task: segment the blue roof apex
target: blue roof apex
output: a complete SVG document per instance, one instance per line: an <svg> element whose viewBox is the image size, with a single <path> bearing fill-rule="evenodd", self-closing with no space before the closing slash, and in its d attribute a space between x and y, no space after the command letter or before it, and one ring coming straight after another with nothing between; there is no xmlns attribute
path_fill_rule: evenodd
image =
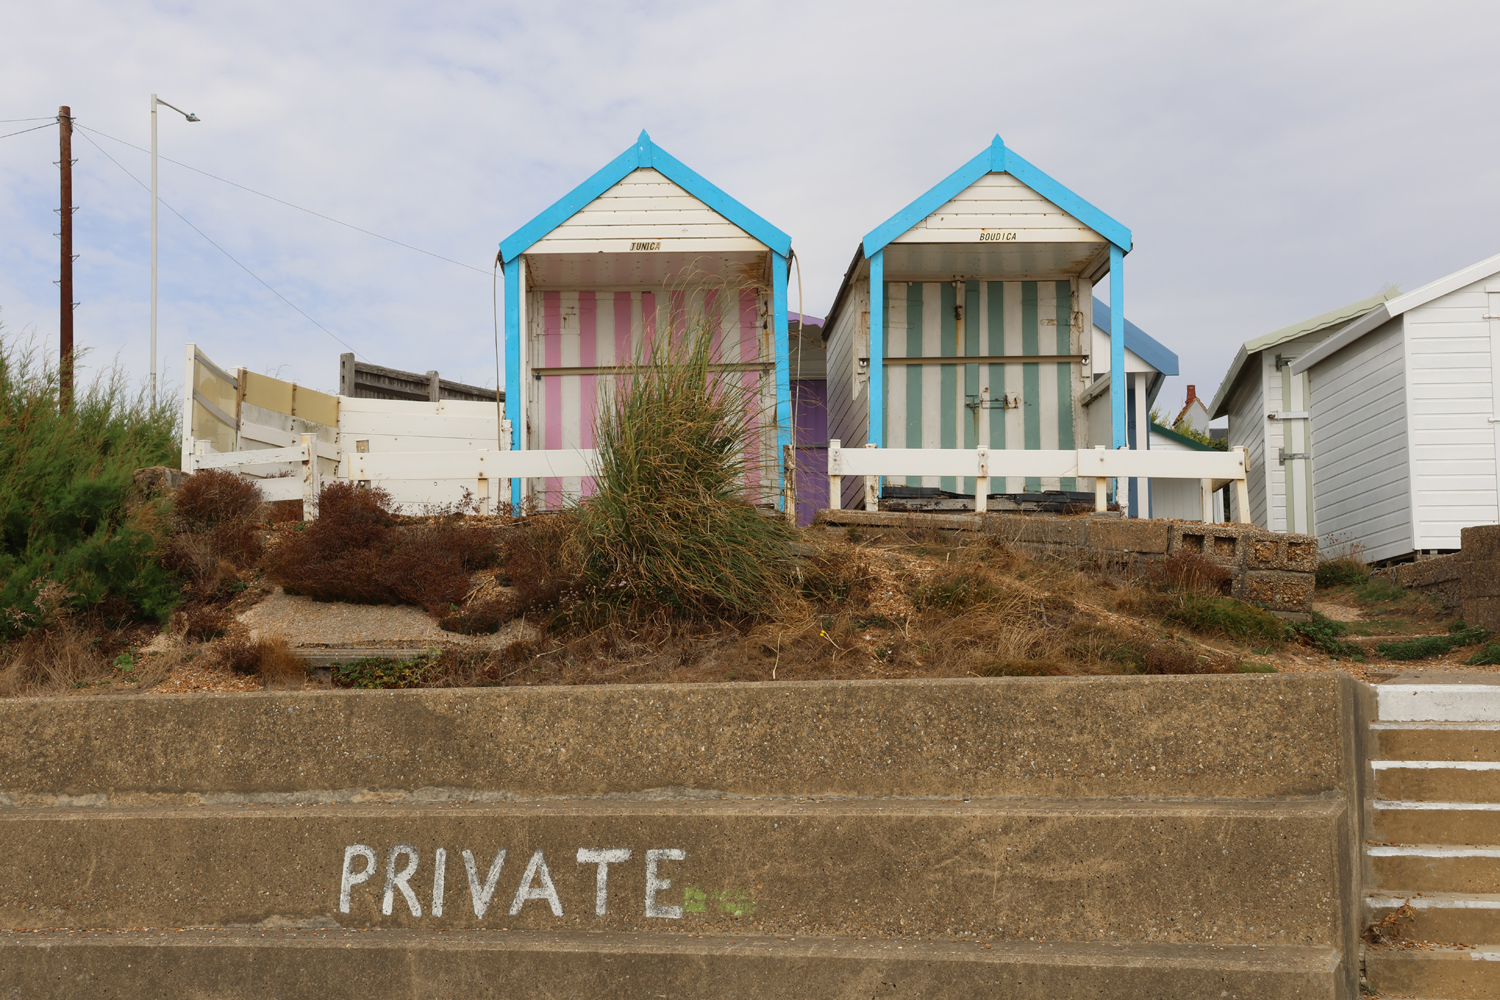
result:
<svg viewBox="0 0 1500 1000"><path fill-rule="evenodd" d="M643 128L635 144L500 243L501 260L509 263L569 218L636 169L653 168L779 255L787 256L790 250L790 237L717 187L657 145Z"/></svg>
<svg viewBox="0 0 1500 1000"><path fill-rule="evenodd" d="M1126 317L1124 321L1124 346L1162 374L1174 376L1179 374L1179 360L1177 355L1143 331ZM1093 301L1093 324L1107 335L1111 328L1111 307L1094 296Z"/></svg>
<svg viewBox="0 0 1500 1000"><path fill-rule="evenodd" d="M871 256L986 174L991 172L1008 173L1089 227L1126 252L1132 248L1132 237L1129 229L1005 146L998 132L989 147L868 234L863 241L864 256Z"/></svg>

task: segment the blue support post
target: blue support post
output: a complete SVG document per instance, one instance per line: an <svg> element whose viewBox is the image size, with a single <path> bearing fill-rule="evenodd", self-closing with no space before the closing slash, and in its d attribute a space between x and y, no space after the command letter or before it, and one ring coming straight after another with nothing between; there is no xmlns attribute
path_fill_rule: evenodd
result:
<svg viewBox="0 0 1500 1000"><path fill-rule="evenodd" d="M867 441L880 448L884 448L884 391L885 387L884 354L884 320L885 316L883 254L883 249L874 253L870 258L870 288L868 401L869 409L868 418Z"/></svg>
<svg viewBox="0 0 1500 1000"><path fill-rule="evenodd" d="M520 274L524 265L522 257L515 257L505 269L505 332L506 386L505 414L512 427L511 450L519 450L523 423L521 413L523 390L520 367ZM521 479L511 478L511 504L518 510L521 502Z"/></svg>
<svg viewBox="0 0 1500 1000"><path fill-rule="evenodd" d="M789 339L787 306L788 258L773 251L772 273L773 293L773 335L774 341L777 438L778 444L776 463L779 472L777 484L777 510L784 509L786 470L783 466L787 445L792 444Z"/></svg>
<svg viewBox="0 0 1500 1000"><path fill-rule="evenodd" d="M1128 379L1125 370L1125 351L1123 259L1124 251L1113 242L1110 246L1110 276L1111 354L1110 385L1112 448L1119 449L1126 445L1126 396ZM1117 478L1114 492L1118 502L1120 492Z"/></svg>

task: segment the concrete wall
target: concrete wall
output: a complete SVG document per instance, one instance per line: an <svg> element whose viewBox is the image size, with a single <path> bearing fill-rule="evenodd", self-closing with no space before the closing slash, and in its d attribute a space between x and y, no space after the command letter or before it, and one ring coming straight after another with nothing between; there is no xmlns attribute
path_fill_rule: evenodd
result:
<svg viewBox="0 0 1500 1000"><path fill-rule="evenodd" d="M110 996L445 996L449 995L866 997L887 989L914 996L1093 995L1339 997L1353 994L1357 865L1356 685L1340 676L1261 676L796 683L16 699L0 706L0 996Z"/></svg>

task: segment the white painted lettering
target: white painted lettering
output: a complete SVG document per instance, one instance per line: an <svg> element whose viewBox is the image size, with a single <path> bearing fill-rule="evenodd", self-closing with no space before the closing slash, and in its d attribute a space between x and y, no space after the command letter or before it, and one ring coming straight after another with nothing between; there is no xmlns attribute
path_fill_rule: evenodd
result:
<svg viewBox="0 0 1500 1000"><path fill-rule="evenodd" d="M462 852L469 884L475 917L482 919L490 904L506 857L506 850L502 849L497 852L482 888L479 880L475 858L468 849Z"/></svg>
<svg viewBox="0 0 1500 1000"><path fill-rule="evenodd" d="M419 862L419 853L416 847L410 844L398 844L393 846L387 856L387 869L382 909L383 915L390 915L393 909L394 891L398 886L405 899L413 916L418 917L422 916L422 909L415 893L409 885L409 880L415 872ZM407 855L409 861L398 874L395 867L397 858L403 854Z"/></svg>
<svg viewBox="0 0 1500 1000"><path fill-rule="evenodd" d="M595 913L599 916L606 915L608 892L608 869L610 864L627 862L632 855L631 850L622 848L608 849L596 849L580 848L577 853L577 863L582 864L597 864Z"/></svg>
<svg viewBox="0 0 1500 1000"><path fill-rule="evenodd" d="M376 867L376 857L373 848L362 844L346 846L341 876L340 897L340 913L350 913L350 896L352 887L370 879ZM355 873L352 869L352 860L356 857L364 857L366 864L363 871Z"/></svg>
<svg viewBox="0 0 1500 1000"><path fill-rule="evenodd" d="M526 901L534 899L543 899L547 901L554 916L563 916L563 910L543 857L543 850L537 849L531 857L509 911L510 916L518 915ZM533 887L532 881L540 878L540 885Z"/></svg>
<svg viewBox="0 0 1500 1000"><path fill-rule="evenodd" d="M667 860L680 861L685 860L685 852L681 849L648 849L646 853L646 883L645 904L646 916L671 919L680 919L684 913L681 906L658 905L657 900L658 893L670 889L673 883L670 879L662 879L658 877L658 862Z"/></svg>
<svg viewBox="0 0 1500 1000"><path fill-rule="evenodd" d="M446 853L445 848L440 847L435 850L434 861L435 866L433 884L431 911L432 916L440 918L443 914L445 883Z"/></svg>

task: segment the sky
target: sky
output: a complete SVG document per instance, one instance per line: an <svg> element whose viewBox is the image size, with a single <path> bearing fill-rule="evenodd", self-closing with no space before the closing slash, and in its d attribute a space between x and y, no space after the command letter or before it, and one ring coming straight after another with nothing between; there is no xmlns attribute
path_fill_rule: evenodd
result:
<svg viewBox="0 0 1500 1000"><path fill-rule="evenodd" d="M184 343L195 342L212 359L336 392L339 354L480 385L495 385L493 264L497 243L630 145L643 127L664 148L793 237L805 313L824 314L860 238L987 145L993 136L1132 229L1135 244L1125 263L1126 315L1182 358L1160 400L1174 412L1189 382L1211 397L1241 342L1396 285L1406 291L1500 251L1500 77L1494 53L1500 6L1492 3L722 3L280 2L0 1L0 119L47 118L67 103L80 128L74 139L76 338L94 368L116 361L143 382L149 366L149 193L149 155L115 140L149 148L151 93L201 117L197 124L160 110L160 155L424 251L408 249L161 161L158 337L164 384L181 383ZM0 321L7 334L55 350L58 328L56 127L0 138ZM0 123L0 135L47 122Z"/></svg>

